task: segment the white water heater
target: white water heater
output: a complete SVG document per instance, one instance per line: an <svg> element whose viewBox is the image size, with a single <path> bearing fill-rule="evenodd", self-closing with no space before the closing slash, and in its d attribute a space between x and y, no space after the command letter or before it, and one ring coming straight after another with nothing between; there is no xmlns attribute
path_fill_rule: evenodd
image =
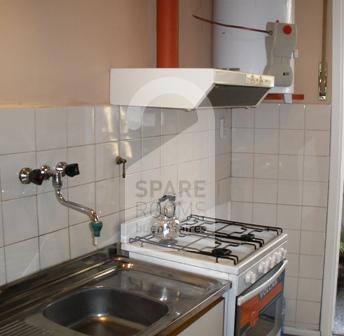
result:
<svg viewBox="0 0 344 336"><path fill-rule="evenodd" d="M273 36L260 32L230 28L217 25L213 26L213 64L215 68L230 69L241 70L239 71L261 74L272 74L271 71L275 71L277 67L281 67L279 71L281 75L288 74L288 68L290 69L289 80L285 81L275 78L276 83L281 82L281 87L277 86L270 91L272 92L287 93L293 93L294 83L293 77L294 65L293 53L289 48L295 48L296 40L296 28L294 25L294 0L214 0L213 20L220 23L242 26L264 30L271 30L273 23L280 22L281 24L276 24ZM291 28L285 29L285 24L290 24ZM284 30L290 33L285 35ZM283 57L288 54L290 57ZM273 49L271 49L273 40Z"/></svg>

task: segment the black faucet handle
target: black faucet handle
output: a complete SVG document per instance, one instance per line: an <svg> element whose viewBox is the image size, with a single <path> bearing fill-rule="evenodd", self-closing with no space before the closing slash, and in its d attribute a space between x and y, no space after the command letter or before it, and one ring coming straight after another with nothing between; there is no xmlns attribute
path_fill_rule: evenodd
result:
<svg viewBox="0 0 344 336"><path fill-rule="evenodd" d="M42 185L42 184L45 179L44 174L43 175L41 169L34 169L29 172L29 182L33 183L37 185Z"/></svg>
<svg viewBox="0 0 344 336"><path fill-rule="evenodd" d="M68 164L66 165L64 170L66 175L70 177L72 177L76 176L80 174L79 167L77 163L71 163L73 164Z"/></svg>

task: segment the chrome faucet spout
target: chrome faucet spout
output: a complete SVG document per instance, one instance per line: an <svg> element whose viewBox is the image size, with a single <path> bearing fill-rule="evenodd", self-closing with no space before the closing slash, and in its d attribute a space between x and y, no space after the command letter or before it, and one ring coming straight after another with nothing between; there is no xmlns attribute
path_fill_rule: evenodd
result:
<svg viewBox="0 0 344 336"><path fill-rule="evenodd" d="M78 203L66 200L63 195L60 188L54 186L55 190L55 193L56 197L60 204L86 215L90 218L91 222L99 222L99 218L95 210L88 207L82 205Z"/></svg>

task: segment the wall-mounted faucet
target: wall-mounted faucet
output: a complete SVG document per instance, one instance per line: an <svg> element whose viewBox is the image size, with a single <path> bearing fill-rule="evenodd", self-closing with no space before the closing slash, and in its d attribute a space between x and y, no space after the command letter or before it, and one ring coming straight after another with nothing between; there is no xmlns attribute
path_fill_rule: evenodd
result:
<svg viewBox="0 0 344 336"><path fill-rule="evenodd" d="M100 232L103 225L98 216L95 210L74 202L66 200L63 195L61 191L63 185L62 178L66 175L70 177L73 177L80 174L78 165L77 163L69 164L65 162L60 162L56 164L55 169L51 169L49 166L45 165L38 169L22 168L19 173L19 180L24 184L34 183L32 184L40 185L46 180L52 179L52 183L55 193L57 200L63 205L86 215L90 218L90 224L93 236L93 241L94 245L97 245L97 238L100 237Z"/></svg>

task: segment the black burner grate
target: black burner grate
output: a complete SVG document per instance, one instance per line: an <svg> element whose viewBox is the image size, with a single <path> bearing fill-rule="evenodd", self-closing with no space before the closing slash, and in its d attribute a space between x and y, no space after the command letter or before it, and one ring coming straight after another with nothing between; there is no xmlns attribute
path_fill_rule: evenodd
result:
<svg viewBox="0 0 344 336"><path fill-rule="evenodd" d="M241 260L245 259L249 254L241 258L237 255L233 253L233 248L250 247L253 251L265 245L264 239L258 238L256 234L264 232L272 232L277 236L283 233L283 229L276 227L264 226L225 220L195 215L189 215L181 224L180 237L186 237L186 240L181 239L177 240L176 244L169 246L163 246L164 248L214 257L216 262L222 259L232 260L235 266ZM142 237L138 236L129 240L130 244L140 242L142 247L145 243L158 246L162 246L156 238L151 234ZM205 240L214 242L213 246L209 246L198 248L200 242ZM224 231L229 228L234 228L234 231L228 233Z"/></svg>

